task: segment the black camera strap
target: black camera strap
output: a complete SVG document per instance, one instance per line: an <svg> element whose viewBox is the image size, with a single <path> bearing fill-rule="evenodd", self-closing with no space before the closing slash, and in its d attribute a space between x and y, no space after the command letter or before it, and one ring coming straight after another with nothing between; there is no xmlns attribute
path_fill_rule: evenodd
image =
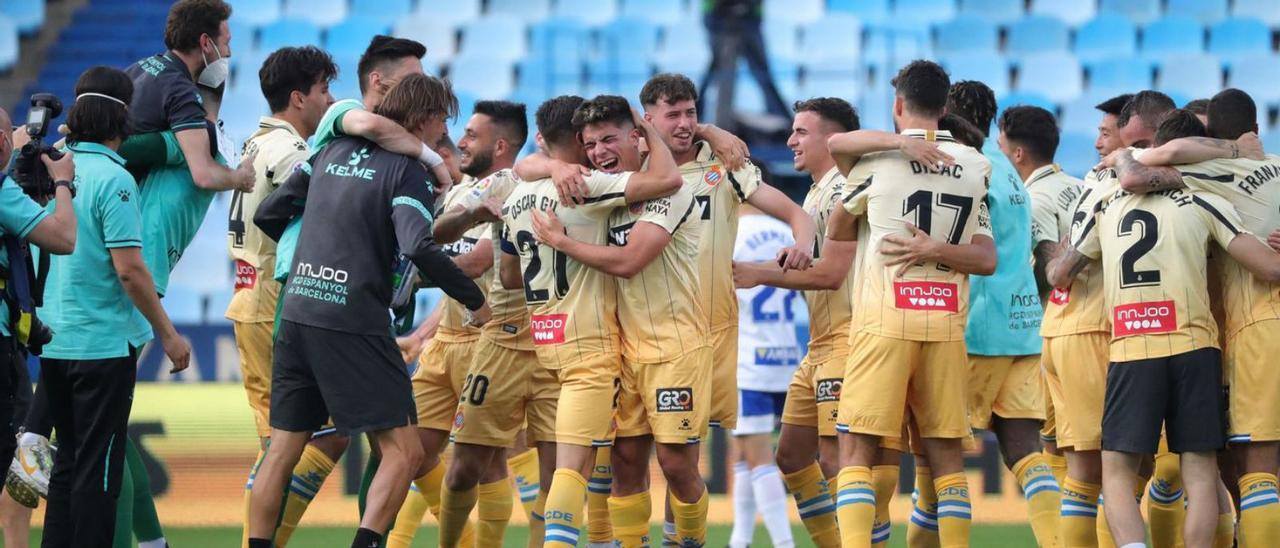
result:
<svg viewBox="0 0 1280 548"><path fill-rule="evenodd" d="M32 328L39 321L35 319L36 302L33 296L33 286L36 281L32 276L32 263L27 242L6 234L2 239L5 250L9 259L9 265L4 280L4 299L9 309L10 330L17 342L24 346L28 343ZM42 266L47 265L47 260L42 262Z"/></svg>

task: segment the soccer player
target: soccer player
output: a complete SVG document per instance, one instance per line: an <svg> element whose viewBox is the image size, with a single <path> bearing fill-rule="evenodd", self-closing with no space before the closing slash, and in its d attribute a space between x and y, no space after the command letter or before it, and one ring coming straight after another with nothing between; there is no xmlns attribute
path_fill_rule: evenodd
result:
<svg viewBox="0 0 1280 548"><path fill-rule="evenodd" d="M1225 309L1226 371L1229 399L1229 438L1240 465L1240 508L1239 533L1241 546L1270 545L1280 541L1280 501L1276 495L1275 467L1280 430L1272 406L1280 379L1266 366L1274 350L1270 341L1280 320L1275 303L1280 301L1278 286L1254 275L1236 261L1216 254L1212 271L1221 277L1223 305ZM1123 172L1119 185L1128 192L1143 193L1179 188L1220 196L1232 204L1241 217L1245 229L1257 235L1269 234L1280 226L1280 219L1274 213L1280 205L1280 183L1275 180L1280 170L1280 159L1272 155L1257 158L1245 141L1256 142L1256 105L1248 94L1235 88L1220 92L1208 102L1208 135L1214 139L1191 138L1177 140L1145 152ZM1184 164L1171 168L1145 168L1141 166ZM1198 150L1220 159L1206 159Z"/></svg>
<svg viewBox="0 0 1280 548"><path fill-rule="evenodd" d="M1067 287L1090 260L1103 260L1103 272L1106 304L1113 322L1103 419L1103 482L1109 524L1118 546L1141 546L1145 535L1139 508L1130 499L1141 455L1156 452L1163 422L1170 450L1180 455L1183 482L1189 495L1184 537L1189 546L1213 545L1220 497L1216 451L1225 446L1225 423L1217 326L1209 310L1205 259L1214 241L1251 272L1272 282L1280 278L1280 256L1244 229L1231 203L1211 194L1176 189L1141 195L1119 190L1097 204L1078 230L1072 229L1072 245L1050 264L1047 278L1056 287ZM1177 110L1162 121L1157 139L1205 132L1192 112ZM1127 171L1127 162L1121 161L1120 173Z"/></svg>
<svg viewBox="0 0 1280 548"><path fill-rule="evenodd" d="M251 221L260 203L292 174L295 167L306 162L311 152L306 142L333 101L328 86L337 73L337 67L327 53L309 46L300 48L281 48L267 57L259 71L260 86L273 115L260 118L258 129L245 144L245 153L254 157L253 166L258 179L252 192L234 191L228 221L228 250L235 262L236 274L235 292L226 312L235 332L244 385L254 417L260 443L259 461L270 439L271 358L275 310L281 287L273 278L276 244ZM275 540L278 545L285 546L311 499L318 491L346 446L346 436L326 436L317 438L307 445L291 480L293 484ZM254 476L251 472L245 493L244 543L248 537L248 510Z"/></svg>
<svg viewBox="0 0 1280 548"><path fill-rule="evenodd" d="M425 457L413 426L416 421L409 376L390 332L391 266L398 253L407 255L427 276L471 311L470 324L482 324L490 315L482 292L432 240L430 176L417 161L385 150L365 139L349 137L335 140L296 172L261 204L253 220L269 237L278 238L292 217L302 214L313 221L303 223L296 254L297 267L285 287L282 317L274 352L271 419L273 440L260 465L252 501L250 547L269 546L289 470L294 468L310 435L331 416L337 428L354 433L368 432L379 447L382 463L372 481L361 525L352 542L352 547L376 547L407 492L410 479ZM445 131L445 118L456 109L456 99L445 82L423 75L410 75L392 88L375 112L398 122L423 142L436 142Z"/></svg>
<svg viewBox="0 0 1280 548"><path fill-rule="evenodd" d="M1119 116L1124 107L1132 98L1134 94L1121 94L1100 103L1094 107L1103 114L1098 127L1098 135L1095 141L1094 146L1100 157L1105 157L1113 151L1123 146L1119 133L1117 122ZM1086 187L1090 181L1086 179Z"/></svg>
<svg viewBox="0 0 1280 548"><path fill-rule="evenodd" d="M616 207L668 196L681 189L681 179L672 158L651 125L637 119L632 122L642 130L651 148L649 162L642 171L611 174L592 170L585 178L585 191L574 204L564 203L553 179L541 179L517 186L502 208L503 248L501 275L505 288L524 287L525 299L530 312L531 332L540 363L554 372L561 386L556 419L556 468L545 506L545 546L577 545L588 476L595 462L593 447L607 444L611 427L613 403L620 380L622 350L619 339L617 290L613 278L536 241L533 234L533 213L554 210L572 237L598 246L607 243L609 217ZM587 159L574 124L580 110L584 116L592 105L575 96L561 96L543 103L537 112L538 129L550 158L571 165L584 165Z"/></svg>
<svg viewBox="0 0 1280 548"><path fill-rule="evenodd" d="M734 262L735 284L739 287L762 285L802 290L809 308L810 338L808 352L788 386L777 455L778 464L796 501L800 515L814 543L819 546L836 546L839 538L832 501L824 479L833 479L839 470L836 422L845 364L849 351L848 338L853 307L854 269L848 269L843 278L825 279L808 277L825 270L796 272L787 277L775 262L761 263ZM821 235L827 231L828 222L845 188L845 182L828 147L828 139L833 135L858 130L859 119L852 106L842 99L821 97L797 102L794 107L793 131L788 141L795 169L809 174L812 183L803 204ZM877 467L876 472L896 485L898 466ZM889 524L885 514L876 525L880 535L887 539ZM813 256L821 263L821 243L816 236L812 242Z"/></svg>
<svg viewBox="0 0 1280 548"><path fill-rule="evenodd" d="M701 438L706 429L711 377L704 317L695 294L698 275L695 268L700 230L690 222L694 211L693 191L683 183L677 193L628 208L616 208L608 219L609 239L605 245L591 245L568 236L554 213L534 217L534 234L540 241L587 266L616 277L623 361L615 438L611 453L613 474L612 495L608 501L615 539L627 546L647 544L651 503L648 491L648 464L655 440L658 463L667 481L679 542L700 545L705 542L707 501L705 487L697 468ZM627 99L616 96L599 96L585 103L573 119L590 162L606 174L633 171L641 167L640 130L635 126Z"/></svg>

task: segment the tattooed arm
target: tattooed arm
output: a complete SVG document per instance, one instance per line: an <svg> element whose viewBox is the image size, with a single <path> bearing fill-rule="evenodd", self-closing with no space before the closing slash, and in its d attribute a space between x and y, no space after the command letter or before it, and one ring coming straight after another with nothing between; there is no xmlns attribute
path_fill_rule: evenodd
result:
<svg viewBox="0 0 1280 548"><path fill-rule="evenodd" d="M1217 139L1205 137L1192 137L1176 139L1146 152L1137 159L1140 163L1150 166L1163 166L1195 163L1218 159L1234 159L1243 158L1261 160L1264 156L1263 146L1255 133L1246 133L1236 140Z"/></svg>
<svg viewBox="0 0 1280 548"><path fill-rule="evenodd" d="M1177 169L1170 167L1161 167L1144 165L1135 160L1130 150L1122 149L1113 154L1114 165L1117 171L1121 188L1127 191L1139 194L1183 187L1182 177Z"/></svg>

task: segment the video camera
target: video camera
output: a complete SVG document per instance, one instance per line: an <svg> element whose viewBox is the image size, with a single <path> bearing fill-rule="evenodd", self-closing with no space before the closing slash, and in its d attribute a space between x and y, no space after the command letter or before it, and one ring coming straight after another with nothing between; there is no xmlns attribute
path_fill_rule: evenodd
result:
<svg viewBox="0 0 1280 548"><path fill-rule="evenodd" d="M20 149L14 164L13 177L26 194L36 200L44 199L54 195L55 188L44 164L39 158L44 154L55 160L60 159L63 153L42 142L48 133L51 122L62 113L62 104L55 95L46 93L32 94L30 100L31 104L25 129L31 140Z"/></svg>

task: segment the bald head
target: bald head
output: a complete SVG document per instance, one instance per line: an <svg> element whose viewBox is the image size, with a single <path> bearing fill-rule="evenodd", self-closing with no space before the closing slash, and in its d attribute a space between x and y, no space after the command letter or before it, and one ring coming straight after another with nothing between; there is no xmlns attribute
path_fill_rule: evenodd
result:
<svg viewBox="0 0 1280 548"><path fill-rule="evenodd" d="M13 149L13 130L11 118L5 109L0 108L0 131L3 135L3 141L0 142L0 167L7 167L9 159L12 155Z"/></svg>

